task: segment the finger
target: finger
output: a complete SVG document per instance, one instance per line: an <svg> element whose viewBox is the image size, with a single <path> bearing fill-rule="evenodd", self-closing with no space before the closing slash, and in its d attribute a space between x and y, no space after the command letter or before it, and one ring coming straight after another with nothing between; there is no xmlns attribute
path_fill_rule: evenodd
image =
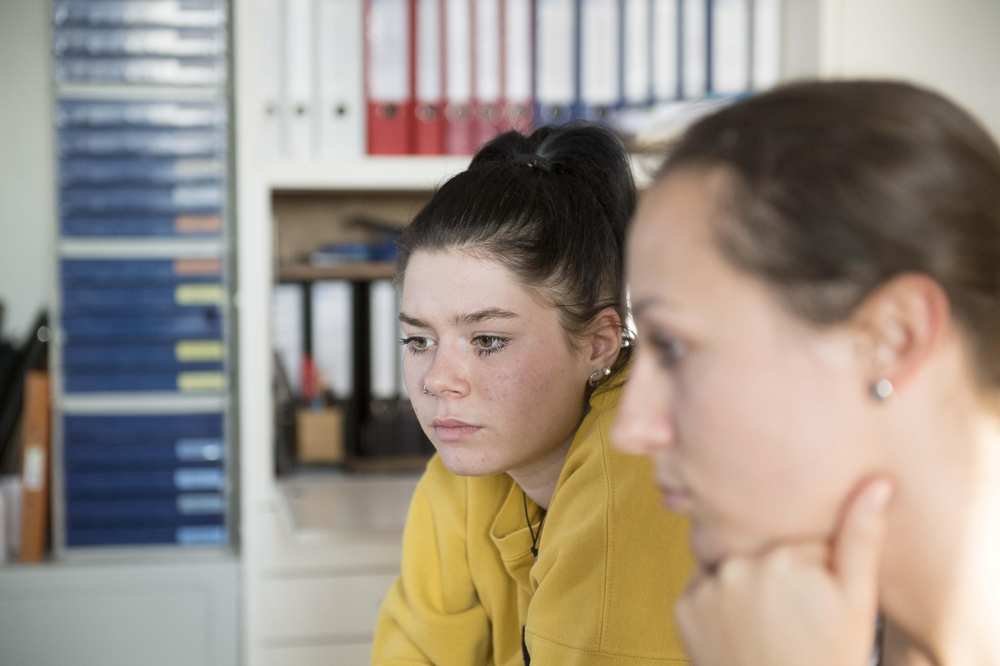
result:
<svg viewBox="0 0 1000 666"><path fill-rule="evenodd" d="M828 542L817 540L813 541L807 541L783 543L770 549L763 555L766 559L779 554L783 557L799 565L809 565L826 569L830 568L830 548Z"/></svg>
<svg viewBox="0 0 1000 666"><path fill-rule="evenodd" d="M848 597L862 604L873 604L875 588L885 529L885 510L893 492L892 484L886 479L877 479L867 484L854 498L849 505L835 539L833 558L834 571Z"/></svg>

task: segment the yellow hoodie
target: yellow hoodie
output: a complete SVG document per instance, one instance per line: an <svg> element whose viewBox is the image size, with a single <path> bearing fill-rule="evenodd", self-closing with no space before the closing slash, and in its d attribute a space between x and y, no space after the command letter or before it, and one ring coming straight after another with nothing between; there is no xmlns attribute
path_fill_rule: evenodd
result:
<svg viewBox="0 0 1000 666"><path fill-rule="evenodd" d="M608 434L621 391L618 387L596 392L568 452L542 528L537 561L530 551L532 539L525 518L522 490L506 474L482 477L461 477L450 473L435 455L414 493L404 534L402 570L383 603L374 636L373 665L434 664L439 666L522 665L525 648L536 666L687 664L673 621L673 603L682 592L694 564L688 549L686 521L663 509L646 460L614 452ZM542 512L528 499L529 514L535 521Z"/></svg>

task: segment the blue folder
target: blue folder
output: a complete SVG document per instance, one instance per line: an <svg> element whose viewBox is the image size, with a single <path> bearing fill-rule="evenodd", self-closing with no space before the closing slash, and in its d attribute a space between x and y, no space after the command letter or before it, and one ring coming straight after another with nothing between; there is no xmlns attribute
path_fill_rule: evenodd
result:
<svg viewBox="0 0 1000 666"><path fill-rule="evenodd" d="M204 307L211 304L206 301L194 301L189 304L184 303L182 290L179 296L177 286L154 286L147 285L118 287L106 286L65 286L62 290L63 315L71 315L110 311L143 316L150 313L173 314L184 314L194 307ZM205 286L210 287L217 286L221 288L221 283L200 282L192 285L197 288ZM216 296L213 292L204 298Z"/></svg>
<svg viewBox="0 0 1000 666"><path fill-rule="evenodd" d="M228 124L224 97L213 101L184 101L162 100L153 101L94 99L61 99L56 106L56 126L63 129L84 129L89 128L120 129L224 129Z"/></svg>
<svg viewBox="0 0 1000 666"><path fill-rule="evenodd" d="M144 443L167 442L173 445L179 440L189 439L222 438L224 430L224 414L217 412L196 412L194 413L88 415L72 414L64 416L63 425L65 435L75 441L98 443Z"/></svg>
<svg viewBox="0 0 1000 666"><path fill-rule="evenodd" d="M222 492L225 487L225 474L221 467L184 467L175 469L137 469L117 471L78 471L70 469L65 471L65 482L67 495L71 502L78 498L116 498L173 495L179 492Z"/></svg>
<svg viewBox="0 0 1000 666"><path fill-rule="evenodd" d="M153 29L130 26L123 28L100 28L57 25L53 35L53 49L57 58L75 57L86 58L152 58L159 57L194 58L222 58L226 52L226 33L218 28L176 28L160 27Z"/></svg>
<svg viewBox="0 0 1000 666"><path fill-rule="evenodd" d="M128 501L77 500L67 508L66 523L69 528L84 527L159 526L202 525L220 525L224 523L225 509L225 497L220 494L189 494L170 498L136 499Z"/></svg>
<svg viewBox="0 0 1000 666"><path fill-rule="evenodd" d="M128 372L103 370L96 372L67 371L63 379L64 390L69 393L136 392L171 392L182 391L186 393L218 393L221 389L215 385L204 388L185 388L183 378L184 372L169 372L156 368L138 368Z"/></svg>
<svg viewBox="0 0 1000 666"><path fill-rule="evenodd" d="M227 541L227 532L225 526L197 526L105 529L71 529L66 531L66 545L72 547L110 546L151 545L210 546L224 545Z"/></svg>
<svg viewBox="0 0 1000 666"><path fill-rule="evenodd" d="M155 3L123 2L95 2L91 0L55 0L53 18L54 25L110 26L195 27L209 28L226 26L226 12L223 0L159 0Z"/></svg>
<svg viewBox="0 0 1000 666"><path fill-rule="evenodd" d="M161 157L220 157L224 155L227 145L225 131L216 129L151 129L147 128L107 129L103 128L91 129L66 128L58 131L58 148L61 157Z"/></svg>
<svg viewBox="0 0 1000 666"><path fill-rule="evenodd" d="M182 463L190 466L217 464L225 458L224 442L219 438L206 437L202 438L187 437L165 442L155 442L141 441L109 443L101 441L91 442L77 442L65 448L64 455L65 464L72 469L172 467Z"/></svg>
<svg viewBox="0 0 1000 666"><path fill-rule="evenodd" d="M186 360L178 354L178 344L160 343L158 344L117 345L65 345L62 350L63 366L68 369L89 368L99 367L108 368L156 367L177 370L214 370L223 368L222 360L213 361L207 360ZM221 345L222 341L218 339L217 343Z"/></svg>
<svg viewBox="0 0 1000 666"><path fill-rule="evenodd" d="M225 524L225 516L222 512L209 515L188 515L178 514L172 515L166 510L158 510L147 502L131 501L127 503L117 502L107 502L109 506L123 507L134 510L127 513L123 511L104 513L101 509L90 508L80 512L78 503L71 505L67 512L65 525L68 530L85 529L108 529L163 528L172 528L198 526L221 526ZM170 506L167 501L164 506Z"/></svg>
<svg viewBox="0 0 1000 666"><path fill-rule="evenodd" d="M124 84L150 84L188 86L219 86L227 81L227 63L224 57L206 58L123 58L76 56L59 58L55 64L55 79L61 83Z"/></svg>
<svg viewBox="0 0 1000 666"><path fill-rule="evenodd" d="M80 157L62 159L59 166L60 186L65 189L82 186L97 188L134 185L168 186L187 185L213 185L220 188L224 187L225 166L221 159L185 159L146 157L106 158L89 158Z"/></svg>
<svg viewBox="0 0 1000 666"><path fill-rule="evenodd" d="M62 318L63 329L69 343L79 340L144 340L219 339L223 334L222 314L217 307L198 307L190 314L169 316L153 315L138 317L110 316L71 316Z"/></svg>
<svg viewBox="0 0 1000 666"><path fill-rule="evenodd" d="M77 215L118 214L133 212L166 215L196 215L217 214L225 204L225 188L219 183L156 187L158 186L99 188L90 187L61 189L59 197L60 209L63 215Z"/></svg>
<svg viewBox="0 0 1000 666"><path fill-rule="evenodd" d="M135 284L172 284L192 282L210 283L219 281L220 273L197 273L191 274L180 272L177 261L170 259L122 259L104 260L82 259L63 259L60 263L60 271L63 284L93 285L130 283Z"/></svg>
<svg viewBox="0 0 1000 666"><path fill-rule="evenodd" d="M212 238L220 235L222 229L205 229L185 227L177 219L182 216L131 213L126 215L92 216L62 216L60 227L63 236L72 237L102 237L107 236L134 237Z"/></svg>

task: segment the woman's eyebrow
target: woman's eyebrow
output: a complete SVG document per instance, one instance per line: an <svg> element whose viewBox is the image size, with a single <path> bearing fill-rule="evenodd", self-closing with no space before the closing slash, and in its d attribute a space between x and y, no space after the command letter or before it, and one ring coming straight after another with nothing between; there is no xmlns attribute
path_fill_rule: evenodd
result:
<svg viewBox="0 0 1000 666"><path fill-rule="evenodd" d="M406 314L406 313L400 311L398 318L400 322L417 328L430 328L430 326L424 321Z"/></svg>
<svg viewBox="0 0 1000 666"><path fill-rule="evenodd" d="M515 312L501 308L488 308L468 313L456 315L454 318L456 325L464 325L479 323L487 320L496 319L514 319L520 316ZM404 312L399 312L399 322L418 328L423 328L428 329L433 328L426 322L416 317L409 315Z"/></svg>
<svg viewBox="0 0 1000 666"><path fill-rule="evenodd" d="M520 317L516 313L500 308L488 308L456 316L455 319L456 324L471 324L493 319L512 319Z"/></svg>

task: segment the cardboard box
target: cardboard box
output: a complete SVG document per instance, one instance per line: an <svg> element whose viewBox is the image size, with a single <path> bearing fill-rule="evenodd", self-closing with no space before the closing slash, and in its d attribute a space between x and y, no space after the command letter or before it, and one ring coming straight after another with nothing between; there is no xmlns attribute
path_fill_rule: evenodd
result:
<svg viewBox="0 0 1000 666"><path fill-rule="evenodd" d="M344 432L344 413L341 408L333 406L325 406L320 408L311 409L301 408L296 412L297 446L297 458L300 463L340 463L345 461Z"/></svg>

